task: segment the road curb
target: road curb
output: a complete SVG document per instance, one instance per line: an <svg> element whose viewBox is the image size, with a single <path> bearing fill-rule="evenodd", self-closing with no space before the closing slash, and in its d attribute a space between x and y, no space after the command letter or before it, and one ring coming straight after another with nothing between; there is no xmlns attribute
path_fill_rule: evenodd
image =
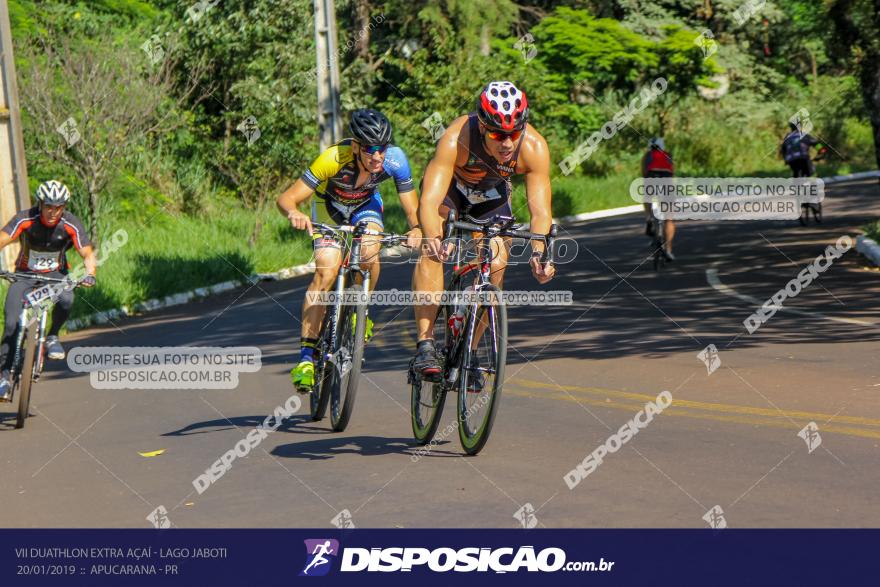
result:
<svg viewBox="0 0 880 587"><path fill-rule="evenodd" d="M864 235L860 235L856 237L856 250L869 260L876 266L880 266L880 245L872 239Z"/></svg>
<svg viewBox="0 0 880 587"><path fill-rule="evenodd" d="M852 174L844 175L825 178L821 178L825 184L842 182L861 179L876 178L880 178L880 170L873 171L859 172Z"/></svg>
<svg viewBox="0 0 880 587"><path fill-rule="evenodd" d="M234 289L241 286L267 280L275 281L293 278L314 272L314 261L267 273L257 273L245 278L225 282L139 303L132 307L126 306L111 310L99 312L80 318L68 321L66 327L68 331L80 330L93 325L103 325L119 319L141 313L184 304ZM556 218L555 222L563 224L635 214L643 210L642 203L627 206L572 215ZM857 238L857 249L876 264L880 265L880 246L869 238L861 236ZM880 177L880 170L822 178L825 183L836 183L860 179ZM405 254L409 253L402 247L393 247L382 250L383 257L389 254ZM870 253L864 253L861 247L865 247ZM869 244L861 245L862 241L869 241Z"/></svg>

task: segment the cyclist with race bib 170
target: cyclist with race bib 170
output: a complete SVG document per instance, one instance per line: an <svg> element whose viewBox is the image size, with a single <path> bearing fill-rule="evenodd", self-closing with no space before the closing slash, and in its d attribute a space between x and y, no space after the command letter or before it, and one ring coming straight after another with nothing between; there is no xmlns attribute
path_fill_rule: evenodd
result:
<svg viewBox="0 0 880 587"><path fill-rule="evenodd" d="M642 160L642 177L647 178L671 178L674 174L674 164L671 154L665 150L665 143L663 138L659 137L649 139L649 147ZM672 252L672 244L675 233L675 225L671 218L664 221L663 232L665 240L665 248L662 252L668 261L674 261L675 257ZM651 204L647 202L644 206L646 217L646 236L653 236L653 213Z"/></svg>
<svg viewBox="0 0 880 587"><path fill-rule="evenodd" d="M290 221L293 228L312 232L312 221L350 226L366 220L368 229L379 231L384 229L383 204L378 187L383 180L393 178L410 228L408 246L417 246L422 237L417 218L418 197L415 191L408 160L401 148L391 145L392 127L387 118L377 110L364 109L353 112L349 126L352 136L332 146L318 157L300 179L276 199L278 208ZM307 294L302 314L300 361L291 371L291 381L299 392L308 392L314 384L314 355L325 310L323 305L311 303ZM343 259L342 244L337 240L316 233L313 237L314 256L316 269L307 293L325 292L332 287ZM374 237L363 237L361 266L371 274L371 288L375 286L379 273L379 244ZM298 209L314 192L317 197L312 218ZM372 336L373 322L366 318L366 339Z"/></svg>
<svg viewBox="0 0 880 587"><path fill-rule="evenodd" d="M17 271L37 273L61 279L67 275L69 268L66 253L71 247L75 248L83 259L87 275L81 283L88 288L94 286L97 260L87 233L81 221L65 208L70 198L70 191L63 183L53 180L41 184L37 189L35 195L38 205L19 212L0 230L0 250L18 239L21 247L15 266ZM23 306L25 294L40 285L37 281L23 279L10 285L4 305L5 319L3 336L0 345L0 401L9 397L11 387L9 373L14 357L11 351L18 326L18 318ZM74 292L68 288L58 293L52 316L52 322L46 341L47 358L54 360L64 359L66 353L57 338L61 328L69 316L74 300Z"/></svg>
<svg viewBox="0 0 880 587"><path fill-rule="evenodd" d="M494 81L485 86L477 100L476 111L453 120L439 141L434 155L425 172L418 216L425 237L413 280L413 290L435 295L443 289L443 271L441 263L449 258L450 252L442 242L443 225L450 209L455 209L460 218L486 222L497 215L512 216L511 197L513 174L524 174L531 232L547 234L552 223L549 149L545 139L528 122L529 108L526 95L509 81ZM427 380L441 372L434 344L433 322L437 313L437 304L418 304L414 307L418 334L416 355L412 368ZM531 271L540 284L547 283L554 275L555 269L551 263L542 262L545 245L544 241L532 241ZM510 239L493 243L492 282L500 288L508 259Z"/></svg>

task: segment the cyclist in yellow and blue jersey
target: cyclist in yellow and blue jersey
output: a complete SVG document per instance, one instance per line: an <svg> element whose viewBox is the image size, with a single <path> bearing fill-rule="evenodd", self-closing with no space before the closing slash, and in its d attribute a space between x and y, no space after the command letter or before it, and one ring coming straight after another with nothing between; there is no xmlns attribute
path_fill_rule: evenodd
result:
<svg viewBox="0 0 880 587"><path fill-rule="evenodd" d="M364 109L353 112L349 127L352 137L335 144L320 155L297 182L277 198L277 206L294 228L312 233L312 220L329 224L352 225L366 219L368 228L381 231L384 227L383 204L378 185L387 179L394 180L409 227L408 244L414 247L420 243L421 235L417 216L418 200L407 157L399 147L391 145L392 127L387 118L376 110ZM303 303L300 360L291 372L291 380L298 391L309 392L314 384L314 354L325 309L321 304L310 304L308 295ZM328 291L333 285L343 258L342 245L336 240L314 233L313 242L316 271L307 292ZM375 287L379 274L379 244L375 238L363 237L361 266L371 273L371 288ZM311 217L298 209L312 194L316 196L313 201ZM367 338L372 336L373 322L367 317Z"/></svg>

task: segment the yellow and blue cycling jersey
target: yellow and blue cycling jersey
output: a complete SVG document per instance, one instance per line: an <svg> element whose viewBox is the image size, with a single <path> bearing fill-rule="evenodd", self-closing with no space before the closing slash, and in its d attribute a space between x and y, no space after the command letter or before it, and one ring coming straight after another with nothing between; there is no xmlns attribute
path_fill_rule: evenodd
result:
<svg viewBox="0 0 880 587"><path fill-rule="evenodd" d="M313 162L303 176L303 181L313 189L320 198L327 200L333 200L346 207L359 205L370 199L374 192L378 194L378 184L389 178L393 178L399 193L412 191L414 187L408 159L402 150L396 146L388 147L381 172L372 174L363 185L355 186L358 174L358 169L351 147L352 139L345 139L326 150Z"/></svg>
<svg viewBox="0 0 880 587"><path fill-rule="evenodd" d="M346 139L324 151L311 165L302 178L305 183L314 189L319 200L313 202L312 220L328 223L354 225L361 221L365 221L376 224L380 230L384 229L384 206L378 187L381 182L392 177L399 193L412 191L414 186L407 157L399 147L393 146L388 147L381 172L372 174L362 186L355 186L359 169L354 159L350 139ZM340 246L332 239L325 239L315 236L315 247Z"/></svg>

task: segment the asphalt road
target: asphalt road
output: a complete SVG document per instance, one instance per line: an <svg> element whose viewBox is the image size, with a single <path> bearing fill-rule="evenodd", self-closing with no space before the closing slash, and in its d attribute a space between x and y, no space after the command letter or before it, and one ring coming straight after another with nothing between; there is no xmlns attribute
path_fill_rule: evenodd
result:
<svg viewBox="0 0 880 587"><path fill-rule="evenodd" d="M880 273L866 266L854 250L847 253L751 336L742 321L830 245L880 214L880 190L875 180L829 187L825 223L802 228L795 222L682 222L676 242L678 261L660 276L651 271L641 215L571 225L566 232L580 244L576 261L561 268L552 288L573 291L571 307L520 307L511 309L507 381L489 446L477 457L463 457L454 428L451 397L433 450L421 455L411 436L405 368L415 346L411 307L387 307L373 310L378 332L369 346L353 420L344 434L331 433L328 421L313 423L300 411L200 495L191 482L293 394L287 375L298 347L298 316L307 278L270 282L65 337L66 346L258 345L264 357L260 371L243 375L237 390L96 390L85 375L53 363L34 390L32 416L24 430L15 430L11 404L0 404L0 527L151 527L146 517L160 505L176 527L329 527L343 518L358 527L518 527L521 521L547 527L706 527L710 508L731 527L880 527L880 371L877 350L880 337ZM674 402L571 491L563 477L665 389ZM379 287L408 289L412 265L385 266ZM538 289L525 267L511 268L507 289ZM697 356L709 343L717 346L720 365L712 374ZM797 434L812 421L818 429L811 446ZM138 454L161 449L165 452L149 458Z"/></svg>

